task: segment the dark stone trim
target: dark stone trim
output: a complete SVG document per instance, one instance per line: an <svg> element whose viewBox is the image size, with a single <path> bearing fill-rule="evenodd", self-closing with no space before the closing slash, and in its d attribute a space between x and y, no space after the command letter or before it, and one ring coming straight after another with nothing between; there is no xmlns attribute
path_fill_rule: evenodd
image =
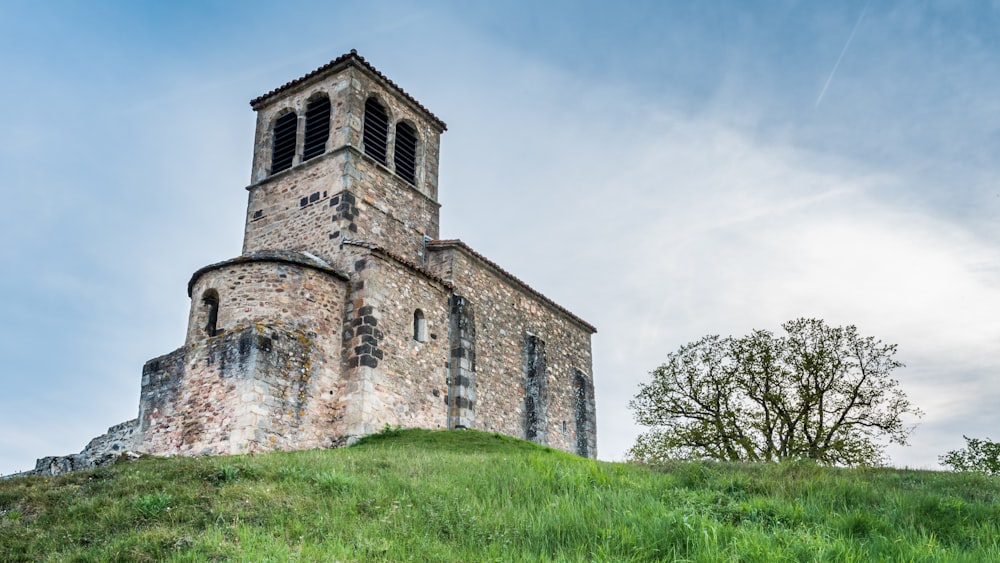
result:
<svg viewBox="0 0 1000 563"><path fill-rule="evenodd" d="M526 439L542 444L548 445L547 426L547 371L545 351L545 343L542 339L528 332L525 336L525 435Z"/></svg>
<svg viewBox="0 0 1000 563"><path fill-rule="evenodd" d="M448 428L475 428L476 380L476 329L474 307L467 298L453 294L449 298L449 359L448 398L446 402L448 409Z"/></svg>
<svg viewBox="0 0 1000 563"><path fill-rule="evenodd" d="M596 457L596 419L593 382L580 369L574 369L573 378L573 391L576 445L576 452L579 456L592 458Z"/></svg>

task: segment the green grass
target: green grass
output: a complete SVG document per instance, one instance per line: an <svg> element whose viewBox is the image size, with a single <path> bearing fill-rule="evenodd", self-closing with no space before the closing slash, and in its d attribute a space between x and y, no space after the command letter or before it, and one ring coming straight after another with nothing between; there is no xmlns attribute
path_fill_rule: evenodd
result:
<svg viewBox="0 0 1000 563"><path fill-rule="evenodd" d="M148 459L50 478L32 477L0 481L0 561L840 561L1000 561L1000 479L980 475L886 469L854 470L823 468L807 464L761 465L682 463L656 468L592 461L503 436L473 431L440 432L408 430L383 432L347 449L230 457Z"/></svg>

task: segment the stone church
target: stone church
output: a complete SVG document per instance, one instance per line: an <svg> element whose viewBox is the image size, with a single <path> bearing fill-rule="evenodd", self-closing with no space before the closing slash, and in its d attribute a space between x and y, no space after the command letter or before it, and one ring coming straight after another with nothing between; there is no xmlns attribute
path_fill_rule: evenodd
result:
<svg viewBox="0 0 1000 563"><path fill-rule="evenodd" d="M49 473L90 466L124 450L160 455L230 454L339 446L389 425L438 429L474 428L524 438L587 457L596 457L596 424L591 349L592 326L460 241L439 238L438 168L439 140L447 125L354 51L250 101L257 119L242 255L203 267L193 274L186 288L192 302L184 346L144 364L138 418L115 426L74 456L40 459L35 471Z"/></svg>

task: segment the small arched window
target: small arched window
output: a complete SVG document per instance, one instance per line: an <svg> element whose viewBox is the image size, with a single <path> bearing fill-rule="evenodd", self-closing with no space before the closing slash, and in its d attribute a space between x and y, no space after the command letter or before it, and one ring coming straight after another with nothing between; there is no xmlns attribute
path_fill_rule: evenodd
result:
<svg viewBox="0 0 1000 563"><path fill-rule="evenodd" d="M305 115L305 128L302 160L305 161L325 153L330 130L330 122L331 104L327 95L309 102Z"/></svg>
<svg viewBox="0 0 1000 563"><path fill-rule="evenodd" d="M369 98L365 104L365 109L363 129L363 144L365 154L386 165L388 130L388 120L385 108L374 98Z"/></svg>
<svg viewBox="0 0 1000 563"><path fill-rule="evenodd" d="M413 339L420 342L425 342L427 339L427 326L424 314L420 309L414 310L413 323Z"/></svg>
<svg viewBox="0 0 1000 563"><path fill-rule="evenodd" d="M219 296L216 290L210 289L203 293L202 302L207 314L207 319L205 327L205 331L208 336L216 336L218 332L217 326L219 305L220 301Z"/></svg>
<svg viewBox="0 0 1000 563"><path fill-rule="evenodd" d="M297 115L293 112L289 112L282 115L275 120L273 131L273 140L271 174L285 170L291 167L293 162L296 144L297 120Z"/></svg>
<svg viewBox="0 0 1000 563"><path fill-rule="evenodd" d="M398 175L411 184L416 184L415 172L416 164L417 137L415 129L409 123L403 122L399 122L396 126L396 130L394 150L394 160L395 170Z"/></svg>

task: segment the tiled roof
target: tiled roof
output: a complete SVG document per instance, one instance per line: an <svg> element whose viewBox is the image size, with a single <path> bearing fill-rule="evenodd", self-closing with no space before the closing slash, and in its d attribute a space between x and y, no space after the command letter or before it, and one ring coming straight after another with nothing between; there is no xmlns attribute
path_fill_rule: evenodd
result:
<svg viewBox="0 0 1000 563"><path fill-rule="evenodd" d="M352 49L349 53L342 55L313 71L301 77L291 81L271 91L252 100L250 104L255 109L262 102L292 87L302 83L314 77L340 67L351 65L364 69L377 77L422 111L444 131L448 128L445 123L404 90L380 72Z"/></svg>
<svg viewBox="0 0 1000 563"><path fill-rule="evenodd" d="M188 296L191 297L194 284L206 272L235 264L259 262L281 262L305 266L326 272L347 281L349 277L343 273L338 271L325 261L307 252L293 251L259 251L202 267L192 274L188 284Z"/></svg>
<svg viewBox="0 0 1000 563"><path fill-rule="evenodd" d="M454 285L451 281L446 280L429 270L387 250L373 243L354 239L343 238L340 243L365 248L377 252L406 267L417 272L431 280L441 284L449 289L453 289Z"/></svg>
<svg viewBox="0 0 1000 563"><path fill-rule="evenodd" d="M484 256L480 254L459 239L451 239L449 240L432 240L427 243L428 250L443 249L454 247L460 248L473 257L482 262L523 289L528 293L540 299L550 306L566 315L576 322L594 333L598 332L596 328L582 319L536 290L532 288L524 282Z"/></svg>

